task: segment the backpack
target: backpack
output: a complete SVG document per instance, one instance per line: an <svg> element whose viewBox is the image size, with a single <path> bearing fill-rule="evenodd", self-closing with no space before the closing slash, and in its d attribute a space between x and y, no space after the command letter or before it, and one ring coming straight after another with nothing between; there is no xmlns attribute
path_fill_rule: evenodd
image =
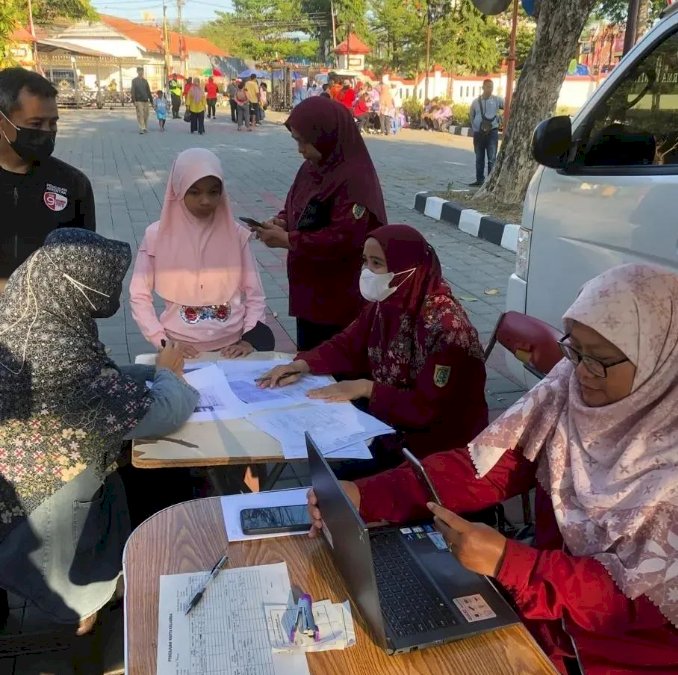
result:
<svg viewBox="0 0 678 675"><path fill-rule="evenodd" d="M480 126L480 132L484 134L489 134L493 129L493 123L496 119L496 115L491 118L487 118L484 113L482 99L482 95L478 99L482 119Z"/></svg>

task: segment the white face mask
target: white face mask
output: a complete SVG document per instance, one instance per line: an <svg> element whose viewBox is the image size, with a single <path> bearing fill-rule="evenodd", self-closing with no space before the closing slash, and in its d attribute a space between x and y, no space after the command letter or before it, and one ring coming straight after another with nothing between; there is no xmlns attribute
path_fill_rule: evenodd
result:
<svg viewBox="0 0 678 675"><path fill-rule="evenodd" d="M372 272L369 268L365 267L361 273L359 283L360 292L365 299L370 302L378 302L386 300L389 297L413 274L416 268L396 273L391 272L379 274ZM397 287L390 287L391 282L395 276L402 274L409 274Z"/></svg>

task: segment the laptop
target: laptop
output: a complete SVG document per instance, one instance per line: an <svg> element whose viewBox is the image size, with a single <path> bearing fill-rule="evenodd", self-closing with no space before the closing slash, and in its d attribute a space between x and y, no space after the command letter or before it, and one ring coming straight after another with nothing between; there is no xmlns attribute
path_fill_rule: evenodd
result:
<svg viewBox="0 0 678 675"><path fill-rule="evenodd" d="M429 523L405 527L387 526L368 529L355 508L344 492L327 462L308 433L306 439L312 484L322 510L324 525L323 532L330 546L333 559L343 577L352 599L370 628L376 643L389 654L398 654L440 644L519 623L519 618L488 578L465 569L448 550L442 535Z"/></svg>

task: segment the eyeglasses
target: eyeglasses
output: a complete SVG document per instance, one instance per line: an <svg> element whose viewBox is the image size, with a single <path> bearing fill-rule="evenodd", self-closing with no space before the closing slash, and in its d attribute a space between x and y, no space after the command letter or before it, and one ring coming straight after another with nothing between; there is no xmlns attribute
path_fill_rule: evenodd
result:
<svg viewBox="0 0 678 675"><path fill-rule="evenodd" d="M570 338L570 333L561 338L558 342L561 351L564 357L570 361L577 367L581 362L593 377L606 378L609 369L613 367L629 361L626 357L612 363L604 363L593 357L584 354L570 345L564 342Z"/></svg>

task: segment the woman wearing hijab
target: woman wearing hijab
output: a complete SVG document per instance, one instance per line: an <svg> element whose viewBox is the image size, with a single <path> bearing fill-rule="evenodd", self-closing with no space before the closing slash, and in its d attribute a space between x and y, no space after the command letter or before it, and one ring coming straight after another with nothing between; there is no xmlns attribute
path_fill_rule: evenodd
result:
<svg viewBox="0 0 678 675"><path fill-rule="evenodd" d="M202 136L205 132L205 125L204 127L206 104L206 95L200 84L200 80L196 77L186 95L186 107L190 114L190 129L191 135L197 131Z"/></svg>
<svg viewBox="0 0 678 675"><path fill-rule="evenodd" d="M386 83L381 86L379 102L379 113L382 133L387 136L391 134L392 125L392 121L395 115L395 105L391 89L391 87Z"/></svg>
<svg viewBox="0 0 678 675"><path fill-rule="evenodd" d="M183 381L181 350L172 346L158 354L157 367L131 366L119 369L110 359L99 339L95 319L113 316L119 307L123 279L132 258L128 243L106 239L87 230L66 228L49 233L44 245L14 272L0 301L0 586L29 600L56 622L78 625L78 635L92 629L98 610L112 598L121 569L122 549L131 529L124 488L115 470L123 439L169 434L186 422L200 395ZM154 382L149 390L144 382Z"/></svg>
<svg viewBox="0 0 678 675"><path fill-rule="evenodd" d="M194 357L204 351L220 351L226 357L244 356L256 349L273 349L270 332L265 325L265 299L255 260L249 245L251 233L234 221L219 160L210 150L197 148L183 151L177 157L170 173L160 219L148 227L138 253L130 286L130 302L133 316L145 338L157 348L168 339L183 345L185 357ZM158 318L153 305L153 292L165 300L165 309Z"/></svg>
<svg viewBox="0 0 678 675"><path fill-rule="evenodd" d="M310 392L309 397L331 401L365 401L368 412L400 431L396 439L384 437L372 448L376 462L372 464L356 463L355 468L363 471L398 465L403 460L399 450L403 445L419 456L466 444L487 426L488 413L484 394L485 370L479 336L443 278L438 257L420 233L406 225L388 225L373 230L364 245L364 265L360 278L360 291L368 304L356 320L338 335L314 349L299 353L293 363L275 368L267 375L270 386L290 384L306 373L335 375L345 379L341 382Z"/></svg>
<svg viewBox="0 0 678 675"><path fill-rule="evenodd" d="M428 506L457 559L474 572L494 577L510 595L524 621L560 672L602 675L629 673L676 673L678 658L678 277L667 270L647 265L626 265L609 270L588 283L564 316L563 360L549 375L478 437L467 451L454 450L429 457L423 463L447 509L428 503L428 496L411 469L401 467L345 487L366 522L386 519L397 523L426 516ZM536 484L536 546L506 539L494 530L465 521L455 513L485 508L529 489ZM315 495L309 496L315 533L321 522Z"/></svg>
<svg viewBox="0 0 678 675"><path fill-rule="evenodd" d="M286 123L305 161L300 168L287 197L284 209L274 218L257 228L257 235L267 246L289 249L287 263L290 299L290 315L297 318L297 346L302 350L312 349L342 330L357 317L363 305L358 286L361 265L362 247L369 232L387 221L380 183L365 144L350 113L340 104L322 97L313 97L304 101L293 110Z"/></svg>

